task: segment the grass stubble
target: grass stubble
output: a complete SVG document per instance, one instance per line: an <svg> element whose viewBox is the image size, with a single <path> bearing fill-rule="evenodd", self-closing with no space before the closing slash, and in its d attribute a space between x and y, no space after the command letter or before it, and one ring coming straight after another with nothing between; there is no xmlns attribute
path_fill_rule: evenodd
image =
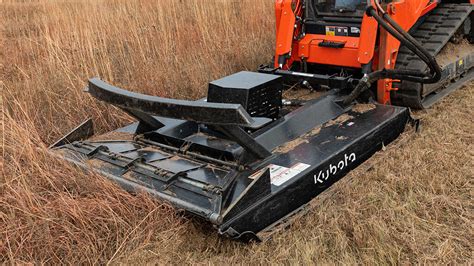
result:
<svg viewBox="0 0 474 266"><path fill-rule="evenodd" d="M423 132L407 136L408 140L398 145L390 145L315 201L307 214L265 243L247 245L217 237L209 226L176 212L169 206L144 195L132 196L101 177L81 170L50 155L46 146L89 116L94 118L97 133L102 133L128 123L131 119L115 108L93 100L82 91L88 78L98 76L117 85L137 91L166 97L195 98L204 96L207 81L244 69L253 69L271 56L274 36L273 1L173 0L147 1L102 0L60 1L39 0L35 1L0 1L0 75L2 123L2 152L0 184L0 261L19 263L31 262L54 263L160 262L165 263L281 263L286 262L393 263L402 262L473 263L473 230L474 127L474 94L472 84L458 91L430 110L414 113L423 120Z"/></svg>

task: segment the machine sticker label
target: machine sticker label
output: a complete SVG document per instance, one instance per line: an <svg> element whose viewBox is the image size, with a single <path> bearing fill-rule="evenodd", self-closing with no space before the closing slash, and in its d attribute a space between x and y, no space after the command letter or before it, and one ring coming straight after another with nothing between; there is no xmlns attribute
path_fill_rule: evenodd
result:
<svg viewBox="0 0 474 266"><path fill-rule="evenodd" d="M329 36L335 36L336 34L336 27L334 26L326 26L326 35Z"/></svg>
<svg viewBox="0 0 474 266"><path fill-rule="evenodd" d="M350 30L351 28L351 33L356 34L360 34L360 28L356 27L351 27Z"/></svg>
<svg viewBox="0 0 474 266"><path fill-rule="evenodd" d="M270 165L270 171L271 183L276 186L280 186L309 167L310 167L310 165L302 163L298 163L289 168L287 168L282 166L274 165Z"/></svg>
<svg viewBox="0 0 474 266"><path fill-rule="evenodd" d="M341 27L331 26L327 26L325 27L326 31L326 35L329 36L349 36L349 27ZM360 33L360 32L359 28L355 27L350 27L351 33Z"/></svg>
<svg viewBox="0 0 474 266"><path fill-rule="evenodd" d="M335 165L331 164L330 164L326 170L323 170L319 171L318 175L314 174L314 183L317 184L323 184L329 177L333 176L340 171L341 171L346 168L349 164L355 162L356 160L356 154L354 153L349 154L351 155L344 154L344 159L340 161L336 164Z"/></svg>
<svg viewBox="0 0 474 266"><path fill-rule="evenodd" d="M338 36L348 36L349 34L349 32L348 27L336 27L336 31L335 35Z"/></svg>
<svg viewBox="0 0 474 266"><path fill-rule="evenodd" d="M267 167L257 172L248 177L251 179L255 179L256 178L261 174L268 168L270 169L270 174L271 184L275 185L276 186L280 186L292 178L296 176L302 172L309 167L310 167L310 165L302 163L298 163L289 168L282 166L271 164Z"/></svg>

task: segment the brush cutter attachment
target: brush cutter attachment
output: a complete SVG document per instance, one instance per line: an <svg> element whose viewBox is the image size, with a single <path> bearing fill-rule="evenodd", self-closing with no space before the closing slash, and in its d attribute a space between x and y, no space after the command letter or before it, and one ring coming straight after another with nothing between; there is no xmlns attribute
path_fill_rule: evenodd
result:
<svg viewBox="0 0 474 266"><path fill-rule="evenodd" d="M99 100L115 105L136 118L138 122L104 135L85 140L72 141L88 136L79 132L90 132L88 123L72 132L51 149L82 168L91 169L116 182L129 191L145 191L173 205L203 218L213 223L220 233L235 238L248 239L258 237L260 232L267 231L303 206L400 134L410 117L406 108L373 104L364 108L342 107L338 104L339 98L336 94L328 94L318 99L308 101L298 108L286 109L281 105L282 90L281 77L276 75L247 72L241 72L211 83L207 100L189 101L169 99L135 93L114 87L98 79L90 79L88 89L89 93Z"/></svg>

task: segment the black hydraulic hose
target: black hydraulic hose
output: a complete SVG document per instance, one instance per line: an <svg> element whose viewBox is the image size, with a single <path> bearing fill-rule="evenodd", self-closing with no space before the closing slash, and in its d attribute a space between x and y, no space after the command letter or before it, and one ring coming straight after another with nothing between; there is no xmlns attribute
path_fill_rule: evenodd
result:
<svg viewBox="0 0 474 266"><path fill-rule="evenodd" d="M441 70L439 66L436 62L434 58L414 39L400 27L392 20L391 21L398 28L393 28L388 25L377 13L374 8L369 8L368 13L372 15L383 28L398 40L404 45L418 56L429 66L431 71L434 72L434 76L428 77L422 72L416 70L416 76L425 78L423 80L415 79L414 81L422 83L433 83L438 81L441 76ZM390 18L386 13L384 16ZM402 32L397 32L400 30ZM397 72L399 70L394 70Z"/></svg>
<svg viewBox="0 0 474 266"><path fill-rule="evenodd" d="M413 44L414 44L416 48L420 50L424 55L428 55L424 61L430 66L430 62L434 68L439 67L439 66L436 62L433 57L431 57L428 51L415 39L396 23L385 11L381 6L379 1L375 0L375 4L378 10L382 15L383 19L385 20L394 28L405 38ZM423 59L422 55L420 57Z"/></svg>
<svg viewBox="0 0 474 266"><path fill-rule="evenodd" d="M395 22L388 14L384 13L383 18L379 16L376 10L371 5L367 10L367 14L373 17L383 28L424 61L429 67L432 75L429 76L424 72L417 70L402 70L384 69L376 71L364 76L349 96L344 99L343 104L348 105L353 101L364 91L370 88L372 83L378 80L387 78L410 81L425 84L438 82L441 78L441 69L434 58L429 52L425 49L412 37Z"/></svg>
<svg viewBox="0 0 474 266"><path fill-rule="evenodd" d="M380 25L396 38L409 49L422 59L430 68L431 72L434 73L433 79L431 82L428 77L423 83L434 83L438 81L441 76L441 69L432 55L415 39L397 24L387 13L383 12L383 20L372 6L368 10L369 15L373 16L377 20ZM386 20L390 25L390 26L387 25ZM391 26L394 28L389 27Z"/></svg>
<svg viewBox="0 0 474 266"><path fill-rule="evenodd" d="M424 84L425 83L435 83L439 81L441 77L441 73L442 71L440 67L436 61L435 57L430 54L420 43L404 30L386 13L384 13L383 18L396 30L406 39L413 44L413 45L418 51L417 55L429 66L431 70L434 74L431 79L425 80ZM425 58L421 56L421 54L426 56Z"/></svg>

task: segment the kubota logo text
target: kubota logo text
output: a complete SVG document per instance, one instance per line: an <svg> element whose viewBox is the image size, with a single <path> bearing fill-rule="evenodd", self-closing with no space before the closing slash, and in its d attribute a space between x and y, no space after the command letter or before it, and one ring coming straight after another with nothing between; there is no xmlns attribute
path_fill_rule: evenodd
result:
<svg viewBox="0 0 474 266"><path fill-rule="evenodd" d="M350 155L344 154L344 159L340 161L336 164L335 165L331 164L329 166L325 171L323 170L319 171L319 175L314 175L314 180L315 184L321 184L325 182L330 176L333 176L340 171L341 171L346 168L349 164L356 161L356 157L355 153L351 153Z"/></svg>

